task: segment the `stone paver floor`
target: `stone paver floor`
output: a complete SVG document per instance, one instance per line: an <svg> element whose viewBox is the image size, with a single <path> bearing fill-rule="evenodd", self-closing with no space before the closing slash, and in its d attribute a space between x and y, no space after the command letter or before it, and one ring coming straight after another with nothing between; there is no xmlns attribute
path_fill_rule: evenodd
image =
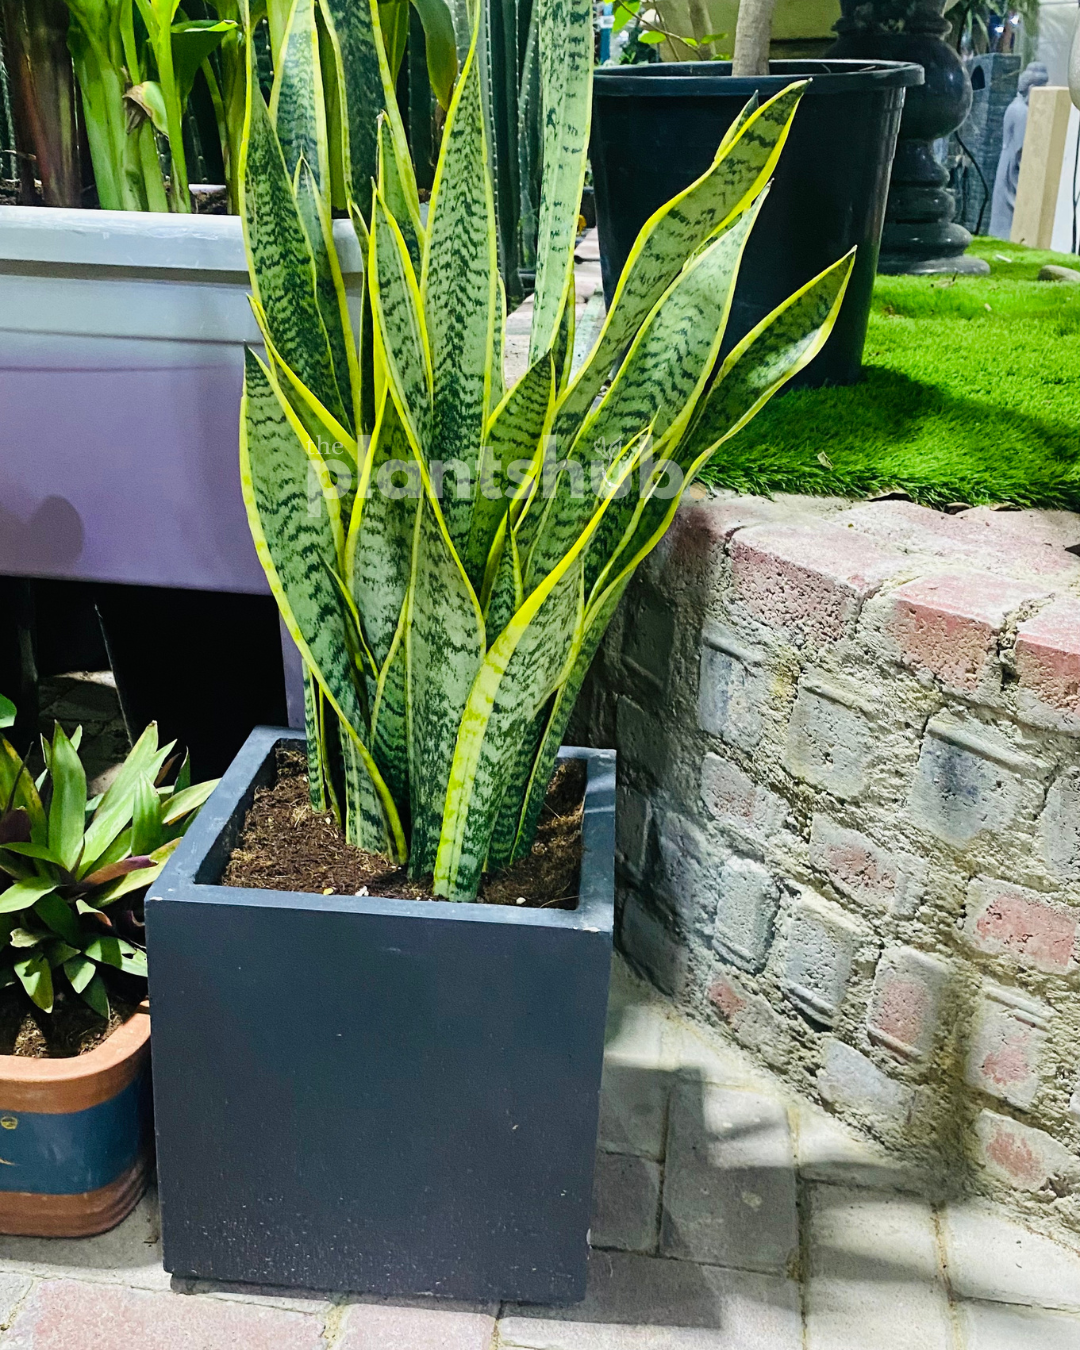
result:
<svg viewBox="0 0 1080 1350"><path fill-rule="evenodd" d="M935 1209L918 1195L918 1179L758 1072L741 1053L682 1020L615 961L598 1159L590 1286L586 1302L574 1308L469 1307L419 1300L406 1303L172 1281L161 1267L156 1203L150 1194L122 1227L97 1239L70 1241L0 1239L0 1350L444 1350L1080 1350L1080 1256L973 1205Z"/></svg>

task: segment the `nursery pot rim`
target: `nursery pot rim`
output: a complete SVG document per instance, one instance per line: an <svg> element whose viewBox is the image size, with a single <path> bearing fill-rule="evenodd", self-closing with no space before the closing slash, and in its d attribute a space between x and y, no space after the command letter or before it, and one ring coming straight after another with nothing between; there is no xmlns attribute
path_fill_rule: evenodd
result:
<svg viewBox="0 0 1080 1350"><path fill-rule="evenodd" d="M665 62L598 68L595 72L595 92L606 97L665 97L691 95L715 95L751 97L755 92L771 97L784 89L796 78L809 78L806 95L835 95L917 86L925 82L924 67L913 62L878 60L807 58L770 61L768 76L731 76L732 61Z"/></svg>
<svg viewBox="0 0 1080 1350"><path fill-rule="evenodd" d="M347 912L409 919L488 923L612 933L614 925L614 878L600 863L614 848L615 751L563 746L558 759L584 759L588 765L582 825L581 893L575 909L506 906L479 901L457 902L444 899L418 900L225 886L219 881L237 840L226 840L230 825L242 825L264 767L280 744L306 744L305 731L285 728L258 727L253 730L147 897L148 905L177 898L202 903Z"/></svg>
<svg viewBox="0 0 1080 1350"><path fill-rule="evenodd" d="M151 1030L148 1000L144 1000L129 1019L116 1028L102 1043L84 1054L61 1058L35 1058L24 1056L0 1055L0 1084L3 1088L5 1109L27 1112L42 1111L48 1101L55 1112L57 1093L62 1095L61 1110L71 1112L87 1109L113 1097L132 1082L148 1056Z"/></svg>

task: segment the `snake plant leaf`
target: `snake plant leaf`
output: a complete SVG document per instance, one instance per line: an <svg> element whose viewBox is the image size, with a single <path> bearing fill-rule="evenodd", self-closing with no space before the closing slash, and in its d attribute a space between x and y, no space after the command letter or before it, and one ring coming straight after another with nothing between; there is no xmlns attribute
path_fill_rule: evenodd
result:
<svg viewBox="0 0 1080 1350"><path fill-rule="evenodd" d="M447 465L460 461L472 481L477 473L487 411L490 405L492 358L499 297L495 215L482 108L479 61L474 40L450 108L430 204L421 293L433 375L433 432L429 458ZM471 498L443 494L442 508L452 542L460 550L468 538Z"/></svg>
<svg viewBox="0 0 1080 1350"><path fill-rule="evenodd" d="M422 877L433 871L458 731L474 680L485 655L485 626L476 596L452 546L436 504L426 489L417 517L406 629L408 698L407 715L409 781L412 810L412 834L409 863L412 877Z"/></svg>
<svg viewBox="0 0 1080 1350"><path fill-rule="evenodd" d="M353 334L347 293L333 237L330 213L307 160L301 157L296 167L294 191L298 211L310 243L315 267L317 301L328 339L338 389L349 420L347 430L354 431L359 411L353 401L361 386L357 348Z"/></svg>
<svg viewBox="0 0 1080 1350"><path fill-rule="evenodd" d="M542 730L542 736L528 773L508 786L501 813L503 819L497 822L493 837L500 842L500 849L488 859L492 867L507 866L528 854L534 840L546 794L578 695L603 637L631 578L629 572L588 610L575 637L570 659L570 672L556 694Z"/></svg>
<svg viewBox="0 0 1080 1350"><path fill-rule="evenodd" d="M432 89L441 108L449 110L455 82L458 74L458 58L453 17L445 0L412 0L424 30L427 69Z"/></svg>
<svg viewBox="0 0 1080 1350"><path fill-rule="evenodd" d="M241 426L241 483L250 526L259 556L288 630L330 704L344 723L373 789L364 801L377 803L378 810L364 816L355 833L368 849L395 857L404 856L404 836L397 810L364 742L367 721L364 704L356 683L343 598L331 575L338 570L343 549L338 497L324 465L298 424L291 420L289 406L276 390L270 370L251 351L247 351Z"/></svg>
<svg viewBox="0 0 1080 1350"><path fill-rule="evenodd" d="M548 429L555 401L555 369L553 355L548 352L529 370L505 397L488 422L470 521L469 533L462 556L466 570L477 589L483 584L485 568L497 530L508 509L508 468L514 461L532 461Z"/></svg>
<svg viewBox="0 0 1080 1350"><path fill-rule="evenodd" d="M507 517L503 516L500 533L502 537L498 568L495 574L490 596L485 607L484 614L487 631L492 636L502 633L523 602L524 598L520 557L514 532L507 529Z"/></svg>
<svg viewBox="0 0 1080 1350"><path fill-rule="evenodd" d="M306 748L308 767L309 799L313 810L323 815L330 809L327 788L327 768L323 752L324 738L323 716L326 706L323 694L309 667L304 666L304 695Z"/></svg>
<svg viewBox="0 0 1080 1350"><path fill-rule="evenodd" d="M491 357L491 371L488 414L493 413L507 393L505 378L505 343L507 316L507 305L506 288L500 271L498 278L498 299L496 308Z"/></svg>
<svg viewBox="0 0 1080 1350"><path fill-rule="evenodd" d="M368 184L378 177L377 127L380 113L387 114L400 157L408 158L407 144L382 42L377 4L366 0L318 0L333 56L336 95L334 101L340 121L340 135L335 138L342 156L336 175L341 184L340 195L335 195L334 207L344 210L349 202L356 202L367 220Z"/></svg>
<svg viewBox="0 0 1080 1350"><path fill-rule="evenodd" d="M298 378L341 424L348 422L338 385L329 341L318 304L316 268L311 246L292 192L292 183L265 104L257 88L249 89L240 170L242 220L250 274L255 297L265 314L274 345Z"/></svg>
<svg viewBox="0 0 1080 1350"><path fill-rule="evenodd" d="M594 56L593 13L591 0L539 0L539 34L543 121L544 126L542 195L539 222L533 320L530 341L530 365L555 345L567 295L567 283L573 269L573 251L585 178L592 105L592 69Z"/></svg>
<svg viewBox="0 0 1080 1350"><path fill-rule="evenodd" d="M415 274L419 276L422 266L423 244L425 233L420 219L418 193L411 158L406 157L402 163L397 143L391 133L389 121L384 114L379 120L378 165L378 185L389 210L401 229Z"/></svg>
<svg viewBox="0 0 1080 1350"><path fill-rule="evenodd" d="M384 665L380 673L373 702L371 739L373 755L400 811L404 813L409 805L407 694L407 644L406 640L407 604L403 603L401 615Z"/></svg>
<svg viewBox="0 0 1080 1350"><path fill-rule="evenodd" d="M385 363L403 426L420 455L426 457L432 440L432 368L420 294L404 238L380 193L376 190L370 235L369 284L380 352Z"/></svg>
<svg viewBox="0 0 1080 1350"><path fill-rule="evenodd" d="M49 847L54 849L66 869L73 872L79 863L84 844L87 792L86 775L76 750L62 728L57 724L53 737L50 770L53 791L49 809Z"/></svg>
<svg viewBox="0 0 1080 1350"><path fill-rule="evenodd" d="M692 415L693 408L713 369L726 324L741 257L761 203L754 205L686 266L659 301L638 334L618 374L597 409L585 421L569 455L584 466L584 491L576 498L557 492L548 502L526 566L526 590L530 591L557 561L589 512L610 459L612 446L620 449L649 426L654 437L676 436ZM619 522L632 507L632 497L624 497L599 535L585 579L590 590L603 563L605 545L613 548L620 535Z"/></svg>
<svg viewBox="0 0 1080 1350"><path fill-rule="evenodd" d="M557 415L555 432L561 441L573 435L633 335L692 254L757 199L774 171L807 84L803 82L788 86L767 103L735 123L736 132L726 144L722 143L713 163L699 179L659 209L644 224L625 264L604 324L593 349L571 383Z"/></svg>
<svg viewBox="0 0 1080 1350"><path fill-rule="evenodd" d="M420 480L395 402L386 394L378 425L369 445L369 452L353 512L345 552L345 579L363 623L364 635L378 667L384 667L398 630L412 568ZM407 484L394 483L395 477L411 477L418 489L410 495Z"/></svg>
<svg viewBox="0 0 1080 1350"><path fill-rule="evenodd" d="M475 896L519 740L554 691L570 672L575 634L582 623L584 599L582 563L587 549L621 483L630 481L644 442L623 461L611 495L600 501L591 519L557 564L539 584L490 647L476 677L462 718L451 769L435 868L435 893L463 901Z"/></svg>
<svg viewBox="0 0 1080 1350"><path fill-rule="evenodd" d="M316 16L316 0L294 0L284 40L281 58L276 65L269 110L290 178L294 176L299 162L305 160L316 178L320 191L329 194L330 175L325 100Z"/></svg>
<svg viewBox="0 0 1080 1350"><path fill-rule="evenodd" d="M267 317L255 297L249 297L252 311L260 330L269 360L270 367L280 388L313 443L333 457L343 459L355 476L359 451L357 440L346 426L332 415L285 361L274 343Z"/></svg>
<svg viewBox="0 0 1080 1350"><path fill-rule="evenodd" d="M768 315L728 354L714 383L699 408L677 455L684 468L715 452L719 445L742 429L776 391L815 358L831 334L849 283L855 259L854 249L801 288Z"/></svg>

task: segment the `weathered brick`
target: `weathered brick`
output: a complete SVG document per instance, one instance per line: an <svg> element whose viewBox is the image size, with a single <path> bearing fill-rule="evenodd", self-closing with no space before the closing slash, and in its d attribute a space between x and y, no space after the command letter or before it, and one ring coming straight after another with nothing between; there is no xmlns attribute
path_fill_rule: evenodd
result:
<svg viewBox="0 0 1080 1350"><path fill-rule="evenodd" d="M903 663L917 672L929 672L951 690L973 695L991 684L1001 683L996 644L1010 614L1043 593L1036 588L986 573L953 573L943 572L908 583L888 594L883 624Z"/></svg>
<svg viewBox="0 0 1080 1350"><path fill-rule="evenodd" d="M886 950L878 964L868 1012L867 1025L870 1038L899 1057L914 1062L925 1060L930 1054L937 1039L942 1001L948 978L948 966L943 960L908 947L894 947Z"/></svg>
<svg viewBox="0 0 1080 1350"><path fill-rule="evenodd" d="M956 848L965 848L981 836L997 835L1009 829L1030 803L1033 795L1026 782L1035 778L1038 766L1028 757L1017 753L1002 738L984 727L972 728L945 714L928 723L909 799L909 806L914 821Z"/></svg>
<svg viewBox="0 0 1080 1350"><path fill-rule="evenodd" d="M623 645L623 657L636 672L659 690L666 687L674 641L675 614L673 605L654 587L647 584L638 588L625 623Z"/></svg>
<svg viewBox="0 0 1080 1350"><path fill-rule="evenodd" d="M1038 835L1040 852L1051 872L1061 880L1067 882L1080 881L1080 770L1071 768L1056 778L1048 790L1044 809L1040 817Z"/></svg>
<svg viewBox="0 0 1080 1350"><path fill-rule="evenodd" d="M708 752L703 758L701 777L701 798L708 812L720 822L752 840L763 841L780 829L788 809L783 799L763 786L755 783L733 761Z"/></svg>
<svg viewBox="0 0 1080 1350"><path fill-rule="evenodd" d="M820 870L840 891L860 901L903 917L910 916L916 911L925 889L928 866L926 860L907 853L894 852L884 848L859 831L842 827L824 813L815 813L812 819L809 853L811 865Z"/></svg>
<svg viewBox="0 0 1080 1350"><path fill-rule="evenodd" d="M335 1350L396 1350L398 1346L412 1350L491 1350L495 1337L495 1317L490 1313L452 1307L407 1307L377 1302L351 1305L344 1313L340 1338L334 1341Z"/></svg>
<svg viewBox="0 0 1080 1350"><path fill-rule="evenodd" d="M786 996L803 1015L818 1025L833 1026L845 995L856 953L866 937L866 930L839 907L805 888L790 918L783 967L783 986Z"/></svg>
<svg viewBox="0 0 1080 1350"><path fill-rule="evenodd" d="M790 1031L784 1019L766 998L759 994L748 991L731 972L725 971L714 979L708 990L708 998L719 1017L729 1026L736 1039L746 1047L755 1051L772 1067L782 1070L790 1059Z"/></svg>
<svg viewBox="0 0 1080 1350"><path fill-rule="evenodd" d="M783 758L784 767L797 777L842 799L856 799L866 790L875 751L875 737L871 720L872 706L845 683L808 674L803 679L792 711Z"/></svg>
<svg viewBox="0 0 1080 1350"><path fill-rule="evenodd" d="M1064 1146L1044 1131L1023 1124L1011 1118L984 1109L977 1118L975 1126L977 1160L993 1175L1020 1190L1031 1192L1051 1191L1059 1195L1074 1189L1080 1176L1080 1161Z"/></svg>
<svg viewBox="0 0 1080 1350"><path fill-rule="evenodd" d="M616 855L620 866L635 880L640 880L647 857L651 834L652 816L651 803L646 796L632 788L620 787L616 793L616 826L617 834Z"/></svg>
<svg viewBox="0 0 1080 1350"><path fill-rule="evenodd" d="M1054 974L1064 974L1075 967L1074 949L1080 912L1035 891L1003 881L979 877L969 883L964 931L969 942L978 950L996 955L1008 955L1023 965Z"/></svg>
<svg viewBox="0 0 1080 1350"><path fill-rule="evenodd" d="M761 739L762 729L761 708L767 696L768 680L763 668L763 655L759 650L748 645L726 630L708 625L702 638L699 690L699 726L742 750L753 750Z"/></svg>
<svg viewBox="0 0 1080 1350"><path fill-rule="evenodd" d="M617 701L616 714L616 743L620 761L633 771L655 782L662 781L669 759L670 745L660 719L654 714L648 713L626 696L620 696Z"/></svg>
<svg viewBox="0 0 1080 1350"><path fill-rule="evenodd" d="M838 1110L854 1113L866 1119L895 1127L905 1125L910 1118L914 1105L914 1090L907 1085L894 1080L880 1070L868 1057L838 1039L831 1037L826 1040L822 1066L817 1075L818 1090L823 1100Z"/></svg>
<svg viewBox="0 0 1080 1350"><path fill-rule="evenodd" d="M705 944L711 944L717 904L721 858L694 824L678 813L669 811L664 813L659 836L659 866L652 880L654 889L667 899L669 909L680 932L686 934L694 933Z"/></svg>
<svg viewBox="0 0 1080 1350"><path fill-rule="evenodd" d="M760 622L780 629L797 641L827 642L841 637L857 618L862 603L903 566L903 559L850 530L817 523L810 525L764 525L742 530L733 537L730 548L734 594Z"/></svg>
<svg viewBox="0 0 1080 1350"><path fill-rule="evenodd" d="M967 1082L982 1091L1025 1109L1030 1106L1039 1088L1039 1060L1047 1039L1047 1029L1051 1012L1049 1006L989 981L985 981L972 1029L966 1072Z"/></svg>
<svg viewBox="0 0 1080 1350"><path fill-rule="evenodd" d="M996 529L988 529L984 521L961 515L954 516L909 502L894 500L861 504L846 511L836 519L855 528L882 545L891 545L912 553L947 559L952 566L961 562L993 572L1029 576L1063 584L1080 579L1080 562L1060 548L1037 537L1023 537Z"/></svg>
<svg viewBox="0 0 1080 1350"><path fill-rule="evenodd" d="M644 903L640 895L631 889L625 895L619 927L619 947L632 963L644 972L660 990L675 997L683 991L688 973L688 961L686 946L679 941L659 916Z"/></svg>
<svg viewBox="0 0 1080 1350"><path fill-rule="evenodd" d="M775 880L767 869L754 860L736 856L728 859L720 870L715 925L713 939L715 948L722 958L748 972L758 972L764 967L772 939L774 922L779 905L779 891Z"/></svg>
<svg viewBox="0 0 1080 1350"><path fill-rule="evenodd" d="M1074 730L1080 717L1080 601L1070 596L1059 598L1018 627L1014 655L1020 705L1025 714L1049 713L1051 722Z"/></svg>
<svg viewBox="0 0 1080 1350"><path fill-rule="evenodd" d="M138 1346L142 1350L323 1350L321 1317L260 1304L134 1289L119 1285L63 1280L44 1280L34 1288L3 1339L6 1350L103 1350L107 1346Z"/></svg>

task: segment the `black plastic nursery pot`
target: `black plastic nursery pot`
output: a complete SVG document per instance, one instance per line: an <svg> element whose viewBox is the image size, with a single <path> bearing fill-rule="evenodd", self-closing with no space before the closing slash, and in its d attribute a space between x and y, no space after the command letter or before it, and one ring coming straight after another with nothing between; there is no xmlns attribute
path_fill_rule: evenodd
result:
<svg viewBox="0 0 1080 1350"><path fill-rule="evenodd" d="M433 1294L461 1299L567 1303L583 1298L613 923L615 755L610 751L562 750L588 762L579 904L574 911L235 889L218 884L257 788L274 782L276 746L301 734L262 727L253 733L170 862L146 904L155 1059L154 1091L165 1269L179 1276L392 1295Z"/></svg>
<svg viewBox="0 0 1080 1350"><path fill-rule="evenodd" d="M639 230L651 214L706 171L728 126L756 91L763 102L795 80L811 79L777 168L772 188L753 232L743 260L723 349L728 351L778 304L849 250L858 246L857 261L836 328L822 352L792 383L793 388L855 383L859 378L893 158L906 88L923 83L922 67L910 63L843 60L771 61L769 77L731 77L731 62L663 63L601 68L595 72L591 157L604 288L608 304Z"/></svg>

